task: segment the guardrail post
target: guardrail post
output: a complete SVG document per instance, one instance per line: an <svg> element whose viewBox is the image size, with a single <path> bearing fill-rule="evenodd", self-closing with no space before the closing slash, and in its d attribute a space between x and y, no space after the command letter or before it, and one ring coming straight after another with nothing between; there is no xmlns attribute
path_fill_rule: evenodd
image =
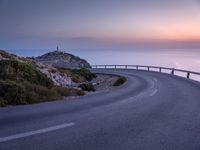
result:
<svg viewBox="0 0 200 150"><path fill-rule="evenodd" d="M162 68L160 66L159 71L160 72L162 72Z"/></svg>
<svg viewBox="0 0 200 150"><path fill-rule="evenodd" d="M98 66L96 64L96 68L98 68Z"/></svg>
<svg viewBox="0 0 200 150"><path fill-rule="evenodd" d="M105 70L107 68L106 64L105 66Z"/></svg>
<svg viewBox="0 0 200 150"><path fill-rule="evenodd" d="M148 65L147 69L148 67L148 71L150 71L150 67Z"/></svg>
<svg viewBox="0 0 200 150"><path fill-rule="evenodd" d="M125 65L125 69L127 69L127 65Z"/></svg>
<svg viewBox="0 0 200 150"><path fill-rule="evenodd" d="M172 68L171 74L174 75L174 68Z"/></svg>
<svg viewBox="0 0 200 150"><path fill-rule="evenodd" d="M136 66L136 70L138 70L138 66Z"/></svg>
<svg viewBox="0 0 200 150"><path fill-rule="evenodd" d="M189 80L190 76L190 72L187 72L187 77Z"/></svg>
<svg viewBox="0 0 200 150"><path fill-rule="evenodd" d="M117 68L116 64L115 66L114 64L115 70Z"/></svg>

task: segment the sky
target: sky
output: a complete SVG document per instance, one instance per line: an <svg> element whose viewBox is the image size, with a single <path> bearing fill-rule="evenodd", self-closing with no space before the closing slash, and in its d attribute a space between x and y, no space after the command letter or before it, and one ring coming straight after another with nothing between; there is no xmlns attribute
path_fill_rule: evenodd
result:
<svg viewBox="0 0 200 150"><path fill-rule="evenodd" d="M167 48L200 48L200 0L0 0L0 49L54 49L58 45L64 49L72 49L81 50L90 49L94 50L107 49L119 50L124 49L141 48L145 47L152 48L158 48L162 47Z"/></svg>

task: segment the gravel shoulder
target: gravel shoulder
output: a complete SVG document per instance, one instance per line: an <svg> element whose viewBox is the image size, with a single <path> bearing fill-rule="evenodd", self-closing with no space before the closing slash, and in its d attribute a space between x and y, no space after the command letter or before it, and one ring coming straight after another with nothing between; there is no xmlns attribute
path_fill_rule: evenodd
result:
<svg viewBox="0 0 200 150"><path fill-rule="evenodd" d="M119 79L120 76L115 75L105 74L97 73L96 76L96 78L95 78L88 83L90 83L94 86L95 90L96 91L92 91L90 92L84 91L86 95L89 95L102 92L111 90L112 89L116 88L116 86L113 86L115 82ZM70 97L65 97L65 101L66 100L72 99L78 97L76 96L68 96Z"/></svg>
<svg viewBox="0 0 200 150"><path fill-rule="evenodd" d="M97 92L100 91L106 90L114 88L113 83L114 85L115 81L119 78L119 76L104 74L97 74L97 77L90 82L94 85L94 87Z"/></svg>

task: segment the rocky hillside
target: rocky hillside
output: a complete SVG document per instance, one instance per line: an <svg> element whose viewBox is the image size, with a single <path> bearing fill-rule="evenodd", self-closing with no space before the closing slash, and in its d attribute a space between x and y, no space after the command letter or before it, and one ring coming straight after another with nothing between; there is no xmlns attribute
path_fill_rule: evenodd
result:
<svg viewBox="0 0 200 150"><path fill-rule="evenodd" d="M76 69L83 68L89 68L91 67L89 63L85 60L71 54L69 54L63 51L52 51L54 52L50 52L43 55L35 58L35 60L36 60L44 64L51 65L55 67L64 68Z"/></svg>
<svg viewBox="0 0 200 150"><path fill-rule="evenodd" d="M48 78L52 80L54 85L58 86L67 87L72 87L73 84L74 86L74 83L71 78L69 74L65 73L63 73L56 68L50 65L46 65L42 63L36 61L35 64L36 64L36 68L42 73L46 75Z"/></svg>
<svg viewBox="0 0 200 150"><path fill-rule="evenodd" d="M46 66L41 64L40 63L40 67L36 61L24 58L19 57L15 55L7 53L7 52L0 50L0 106L13 105L26 104L37 103L41 102L54 100L64 98L62 97L69 96L82 95L85 93L77 89L71 88L67 88L66 85L62 85L59 83L67 84L71 84L71 78L66 74L64 74L55 70L51 70L52 74L50 74L50 78L47 73L41 71L47 70L48 71L55 68L46 68Z"/></svg>

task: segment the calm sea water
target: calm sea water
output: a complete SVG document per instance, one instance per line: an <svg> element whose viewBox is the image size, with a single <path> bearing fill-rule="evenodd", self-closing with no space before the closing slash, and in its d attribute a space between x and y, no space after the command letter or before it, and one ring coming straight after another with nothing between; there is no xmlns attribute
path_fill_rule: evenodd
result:
<svg viewBox="0 0 200 150"><path fill-rule="evenodd" d="M147 50L142 49L140 50L65 50L66 52L74 54L83 58L90 62L90 63L94 65L99 64L119 64L124 65L128 64L132 65L145 65L160 66L174 68L189 70L193 71L200 72L200 49L174 49L166 50L168 49ZM19 50L15 51L11 50L11 52L14 52L22 56L35 56L43 54L49 50ZM200 81L200 77L196 76L193 77L195 78L199 78ZM183 76L186 74L179 74Z"/></svg>
<svg viewBox="0 0 200 150"><path fill-rule="evenodd" d="M74 51L74 53L86 59L92 64L119 64L126 65L124 64L148 65L159 66L175 68L188 70L200 72L200 49L198 50L148 50L150 51L141 50L118 51L86 51L82 52Z"/></svg>

